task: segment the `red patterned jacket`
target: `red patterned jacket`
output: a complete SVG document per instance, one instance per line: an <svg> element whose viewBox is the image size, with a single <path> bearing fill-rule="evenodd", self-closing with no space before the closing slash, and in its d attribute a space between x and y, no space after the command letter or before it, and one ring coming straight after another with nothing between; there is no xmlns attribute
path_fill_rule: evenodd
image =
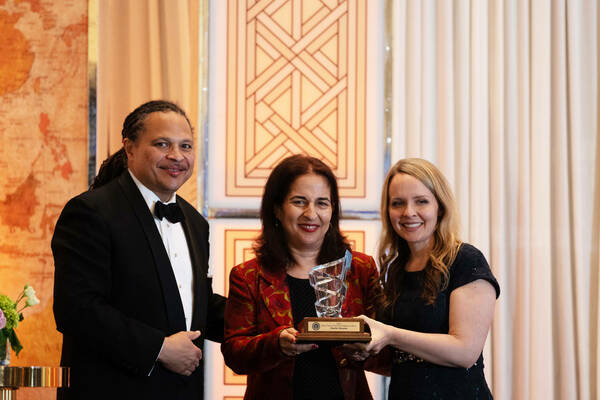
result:
<svg viewBox="0 0 600 400"><path fill-rule="evenodd" d="M279 332L293 325L293 320L289 292L284 272L278 275L273 274L260 268L256 258L234 267L230 275L230 287L225 314L225 324L224 341L221 346L226 364L237 374L248 374L247 387L244 399L274 399L283 400L292 398L292 382L294 359L286 356L280 350L278 340ZM378 292L378 272L372 257L353 251L352 266L347 277L348 291L342 310L342 316L354 316L366 313L366 306L375 299ZM346 400L372 398L362 369L353 365L338 351L333 350L333 354L338 366L340 381Z"/></svg>

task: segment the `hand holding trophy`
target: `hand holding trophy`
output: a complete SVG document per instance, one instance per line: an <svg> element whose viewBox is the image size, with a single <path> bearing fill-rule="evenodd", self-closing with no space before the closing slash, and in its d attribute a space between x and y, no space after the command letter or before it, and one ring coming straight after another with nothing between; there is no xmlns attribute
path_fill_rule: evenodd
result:
<svg viewBox="0 0 600 400"><path fill-rule="evenodd" d="M323 341L334 342L369 342L371 338L370 334L364 331L364 322L358 318L341 318L341 309L346 295L347 287L345 277L351 266L352 256L351 252L346 250L344 257L315 267L309 273L310 284L314 288L316 297L315 308L318 317L307 317L300 323L300 332L296 338L297 342L319 342Z"/></svg>

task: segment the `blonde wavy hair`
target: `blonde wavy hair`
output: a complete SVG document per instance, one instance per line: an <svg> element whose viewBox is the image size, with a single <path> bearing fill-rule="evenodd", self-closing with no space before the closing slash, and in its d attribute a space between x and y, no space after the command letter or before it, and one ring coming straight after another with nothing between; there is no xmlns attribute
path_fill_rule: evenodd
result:
<svg viewBox="0 0 600 400"><path fill-rule="evenodd" d="M385 308L389 308L396 300L400 294L401 286L405 273L404 267L410 256L410 251L406 241L396 234L389 217L389 187L394 176L398 174L405 174L415 177L430 190L438 202L439 214L437 225L434 234L434 242L427 266L424 271L424 289L421 297L429 304L433 304L438 294L448 286L449 269L455 259L462 242L459 237L460 220L454 196L447 181L441 172L429 161L418 158L407 158L399 161L389 170L384 183L381 200L381 210L382 228L378 248L378 259L381 270L380 278L384 289L384 298L382 302Z"/></svg>

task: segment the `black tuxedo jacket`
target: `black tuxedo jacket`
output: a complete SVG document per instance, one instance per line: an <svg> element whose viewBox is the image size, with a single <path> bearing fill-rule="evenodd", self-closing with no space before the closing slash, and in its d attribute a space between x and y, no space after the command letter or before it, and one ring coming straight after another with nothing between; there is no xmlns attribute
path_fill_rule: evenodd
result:
<svg viewBox="0 0 600 400"><path fill-rule="evenodd" d="M183 308L170 262L154 220L140 192L127 171L122 175L104 186L84 193L70 200L65 206L57 223L52 241L52 249L55 263L54 312L57 328L63 335L62 365L71 367L71 388L60 393L63 398L80 399L132 398L155 399L203 399L203 364L188 378L165 370L156 360L165 337L186 329ZM201 330L202 336L195 344L201 348L203 339L222 342L225 298L212 293L211 280L207 278L209 246L208 241L208 223L191 205L181 198L176 197L185 217L183 224L193 268L194 283L194 303L191 330Z"/></svg>

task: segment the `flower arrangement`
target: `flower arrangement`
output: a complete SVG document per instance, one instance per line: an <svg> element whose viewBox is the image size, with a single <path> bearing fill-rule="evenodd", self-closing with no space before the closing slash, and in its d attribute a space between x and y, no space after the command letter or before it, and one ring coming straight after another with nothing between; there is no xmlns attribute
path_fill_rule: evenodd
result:
<svg viewBox="0 0 600 400"><path fill-rule="evenodd" d="M0 294L0 361L6 358L7 346L8 342L17 356L22 349L22 346L16 335L15 329L20 321L24 319L22 312L25 308L39 304L39 300L36 296L35 290L28 283L22 291L16 301L12 301L8 296ZM24 300L26 301L19 310L19 305Z"/></svg>

